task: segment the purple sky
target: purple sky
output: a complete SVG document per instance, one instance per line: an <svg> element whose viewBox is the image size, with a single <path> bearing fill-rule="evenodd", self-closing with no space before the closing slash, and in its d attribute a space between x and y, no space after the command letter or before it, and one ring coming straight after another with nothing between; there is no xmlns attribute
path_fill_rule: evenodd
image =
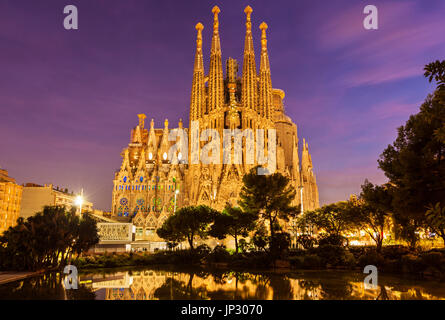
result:
<svg viewBox="0 0 445 320"><path fill-rule="evenodd" d="M298 126L300 139L307 138L315 169L322 204L345 199L352 193L357 193L365 178L379 184L386 180L377 166L378 155L396 137L396 128L406 121L433 88L423 77L423 65L437 59L443 60L445 51L445 0L384 0L362 1L356 0L222 1L64 0L0 0L0 164L19 182L51 183L77 191L83 187L88 198L97 208L110 210L113 173L121 164L120 151L129 143L130 129L137 124L137 113L146 113L160 128L167 117L173 127L181 117L187 124L196 32L194 26L199 21L204 24L203 42L207 71L212 23L211 8L217 3L220 7L220 29L223 60L232 57L242 62L245 26L244 7L249 3L253 8L254 40L258 67L260 36L259 23L268 22L268 40L273 86L286 92L286 112ZM79 31L66 31L63 27L63 7L70 3L79 8ZM379 10L379 31L368 31L363 28L363 8L368 4L375 4Z"/></svg>

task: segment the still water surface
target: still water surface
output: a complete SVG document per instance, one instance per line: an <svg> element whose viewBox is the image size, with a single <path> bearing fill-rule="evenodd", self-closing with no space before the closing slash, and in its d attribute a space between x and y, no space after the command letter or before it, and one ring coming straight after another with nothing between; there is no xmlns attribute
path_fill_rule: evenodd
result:
<svg viewBox="0 0 445 320"><path fill-rule="evenodd" d="M80 282L78 290L65 290L62 283L62 276L58 273L52 273L7 284L0 286L0 299L86 299L109 300L198 299L261 299L298 300L302 299L329 300L346 299L350 300L365 299L393 300L418 299L445 299L445 284L435 281L415 280L383 275L379 276L378 288L365 290L363 280L365 275L357 272L331 271L297 271L281 273L271 272L204 271L188 271L173 269L123 269L118 270L99 270L89 273L79 273Z"/></svg>

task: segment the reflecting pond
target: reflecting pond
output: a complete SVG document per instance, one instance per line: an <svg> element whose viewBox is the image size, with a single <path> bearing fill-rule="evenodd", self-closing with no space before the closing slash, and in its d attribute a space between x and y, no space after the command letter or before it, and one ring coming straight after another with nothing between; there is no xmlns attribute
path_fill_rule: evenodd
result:
<svg viewBox="0 0 445 320"><path fill-rule="evenodd" d="M332 300L345 299L350 300L365 299L394 300L419 299L445 299L445 284L436 281L416 280L384 275L380 275L378 281L378 287L374 289L365 289L363 281L366 275L357 272L343 271L311 271L273 272L206 271L189 271L170 269L123 269L118 270L99 270L89 273L79 273L79 285L77 290L65 290L63 286L63 276L59 273L49 273L41 276L0 285L0 299L86 299L109 300L204 299L256 299L269 300L273 299L288 300L312 299L317 300Z"/></svg>

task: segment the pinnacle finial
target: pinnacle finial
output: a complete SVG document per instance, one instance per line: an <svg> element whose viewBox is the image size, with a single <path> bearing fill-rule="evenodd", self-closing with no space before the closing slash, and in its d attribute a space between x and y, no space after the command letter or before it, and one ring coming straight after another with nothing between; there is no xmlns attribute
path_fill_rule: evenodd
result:
<svg viewBox="0 0 445 320"><path fill-rule="evenodd" d="M264 34L265 32L266 31L268 27L267 23L263 22L262 22L259 27L263 32Z"/></svg>
<svg viewBox="0 0 445 320"><path fill-rule="evenodd" d="M168 128L168 123L169 125L168 119L165 119L164 124L165 128Z"/></svg>
<svg viewBox="0 0 445 320"><path fill-rule="evenodd" d="M146 115L144 114L138 114L139 121L139 125L142 129L144 128Z"/></svg>
<svg viewBox="0 0 445 320"><path fill-rule="evenodd" d="M212 10L212 12L214 15L214 26L213 30L214 34L217 34L218 32L219 23L218 18L218 13L220 13L220 10L218 6L214 6Z"/></svg>
<svg viewBox="0 0 445 320"><path fill-rule="evenodd" d="M214 6L212 10L212 12L214 15L214 21L217 22L218 20L218 14L221 12L218 6Z"/></svg>
<svg viewBox="0 0 445 320"><path fill-rule="evenodd" d="M203 24L200 22L198 23L197 23L195 27L198 32L203 30L204 28Z"/></svg>
<svg viewBox="0 0 445 320"><path fill-rule="evenodd" d="M212 14L213 12L216 17L217 15L220 11L219 7L216 5L212 8Z"/></svg>
<svg viewBox="0 0 445 320"><path fill-rule="evenodd" d="M250 16L253 11L253 10L249 5L247 6L246 7L244 11L246 13L248 20L250 20Z"/></svg>
<svg viewBox="0 0 445 320"><path fill-rule="evenodd" d="M249 6L247 6L244 11L246 14L246 28L249 33L251 29L251 14L253 11L253 9Z"/></svg>
<svg viewBox="0 0 445 320"><path fill-rule="evenodd" d="M263 51L267 49L267 40L266 31L268 27L268 25L264 22L262 22L259 28L261 29L262 33L261 39L262 49Z"/></svg>
<svg viewBox="0 0 445 320"><path fill-rule="evenodd" d="M199 22L195 27L198 33L197 34L197 38L196 42L197 44L197 48L200 49L202 48L202 31L204 28L203 24Z"/></svg>

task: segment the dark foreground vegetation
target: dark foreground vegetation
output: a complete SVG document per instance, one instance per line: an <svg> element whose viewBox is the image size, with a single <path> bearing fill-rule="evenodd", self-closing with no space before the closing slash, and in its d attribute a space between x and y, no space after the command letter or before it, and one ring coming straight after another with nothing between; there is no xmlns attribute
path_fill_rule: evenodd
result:
<svg viewBox="0 0 445 320"><path fill-rule="evenodd" d="M28 271L57 269L66 265L71 257L79 255L98 243L99 239L97 232L96 222L87 213L80 217L75 213L75 209L69 210L62 206L47 206L40 212L26 219L19 218L16 226L10 228L0 236L0 270L13 270L17 271L24 270Z"/></svg>
<svg viewBox="0 0 445 320"><path fill-rule="evenodd" d="M193 250L161 251L152 254L146 253L129 253L92 255L79 257L73 262L79 269L109 268L131 266L151 266L170 265L211 268L225 268L244 270L268 270L277 268L288 269L311 270L338 269L363 271L365 265L376 265L380 273L403 275L417 277L433 278L439 280L445 280L445 249L435 249L427 251L414 251L402 246L389 246L383 247L381 252L377 252L374 247L353 247L347 248L334 245L325 245L307 250L290 251L279 259L273 259L267 251L259 252L236 253L227 251L223 246L217 246L212 250L204 244Z"/></svg>

